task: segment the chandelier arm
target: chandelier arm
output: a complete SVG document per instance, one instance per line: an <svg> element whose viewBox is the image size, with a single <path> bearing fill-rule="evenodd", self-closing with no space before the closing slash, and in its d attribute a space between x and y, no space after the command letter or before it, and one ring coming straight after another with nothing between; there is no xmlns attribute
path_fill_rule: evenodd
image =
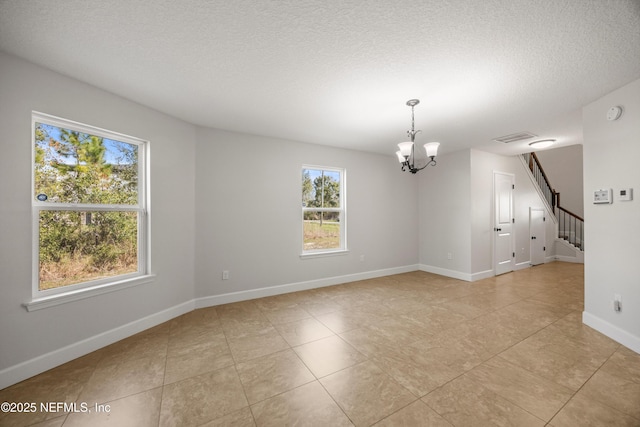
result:
<svg viewBox="0 0 640 427"><path fill-rule="evenodd" d="M428 166L436 166L437 163L433 156L432 158L431 156L431 160L423 166L419 168L415 168L414 165L410 165L409 168L410 168L409 171L414 174L424 169Z"/></svg>

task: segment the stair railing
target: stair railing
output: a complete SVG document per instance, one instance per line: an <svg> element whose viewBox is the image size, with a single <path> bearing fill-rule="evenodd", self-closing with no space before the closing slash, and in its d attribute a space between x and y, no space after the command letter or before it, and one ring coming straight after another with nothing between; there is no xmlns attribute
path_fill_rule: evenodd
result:
<svg viewBox="0 0 640 427"><path fill-rule="evenodd" d="M557 205L557 210L556 215L558 219L559 236L584 252L584 220L579 216Z"/></svg>
<svg viewBox="0 0 640 427"><path fill-rule="evenodd" d="M558 220L559 236L584 252L584 219L570 211L560 206L560 193L555 191L550 184L548 177L544 171L536 154L532 152L523 154L525 161L528 165L531 172L543 195L552 209Z"/></svg>
<svg viewBox="0 0 640 427"><path fill-rule="evenodd" d="M556 192L551 186L547 177L535 153L524 153L523 155L532 173L534 178L548 203L552 208L555 214L556 200Z"/></svg>
<svg viewBox="0 0 640 427"><path fill-rule="evenodd" d="M558 232L559 236L570 243L574 246L584 252L584 219L567 209L560 207L560 193L556 193L557 209L555 213L558 220Z"/></svg>

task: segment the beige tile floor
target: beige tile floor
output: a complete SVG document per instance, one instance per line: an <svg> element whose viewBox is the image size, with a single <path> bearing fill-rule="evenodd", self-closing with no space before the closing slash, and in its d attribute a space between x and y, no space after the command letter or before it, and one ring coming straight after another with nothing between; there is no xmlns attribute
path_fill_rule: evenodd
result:
<svg viewBox="0 0 640 427"><path fill-rule="evenodd" d="M27 402L72 402L109 405L109 412L0 414L0 426L255 426L311 425L326 426L485 426L640 426L640 356L580 323L583 306L583 265L556 262L472 283L463 282L423 272L414 272L330 287L197 310L1 391L0 401Z"/></svg>

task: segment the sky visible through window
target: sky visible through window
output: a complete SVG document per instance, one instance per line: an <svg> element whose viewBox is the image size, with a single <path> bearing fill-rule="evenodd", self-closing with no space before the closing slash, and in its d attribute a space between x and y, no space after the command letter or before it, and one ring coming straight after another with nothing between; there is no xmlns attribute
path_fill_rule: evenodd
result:
<svg viewBox="0 0 640 427"><path fill-rule="evenodd" d="M119 141L106 138L102 138L105 149L104 159L107 164L119 165L132 164L132 156L123 155L123 152L133 152L137 151L137 145L126 143ZM62 128L55 126L42 123L37 123L36 125L41 127L49 136L39 144L46 144L52 139L60 142ZM68 164L72 164L76 161L71 157L65 157L61 156L57 159L65 161Z"/></svg>
<svg viewBox="0 0 640 427"><path fill-rule="evenodd" d="M311 180L312 181L316 178L320 176L322 174L323 170L317 169L305 169L304 168L303 173L304 174L308 173ZM324 175L332 178L335 182L339 182L340 180L340 172L336 171L332 171L324 170Z"/></svg>

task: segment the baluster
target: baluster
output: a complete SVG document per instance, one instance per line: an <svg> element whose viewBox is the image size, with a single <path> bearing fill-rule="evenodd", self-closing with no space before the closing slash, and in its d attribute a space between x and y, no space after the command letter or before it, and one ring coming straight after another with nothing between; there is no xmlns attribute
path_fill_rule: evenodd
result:
<svg viewBox="0 0 640 427"><path fill-rule="evenodd" d="M572 241L571 243L575 246L576 246L575 235L575 226L576 224L575 217L571 217L571 218L573 221L573 225L571 229L573 230L573 236Z"/></svg>

